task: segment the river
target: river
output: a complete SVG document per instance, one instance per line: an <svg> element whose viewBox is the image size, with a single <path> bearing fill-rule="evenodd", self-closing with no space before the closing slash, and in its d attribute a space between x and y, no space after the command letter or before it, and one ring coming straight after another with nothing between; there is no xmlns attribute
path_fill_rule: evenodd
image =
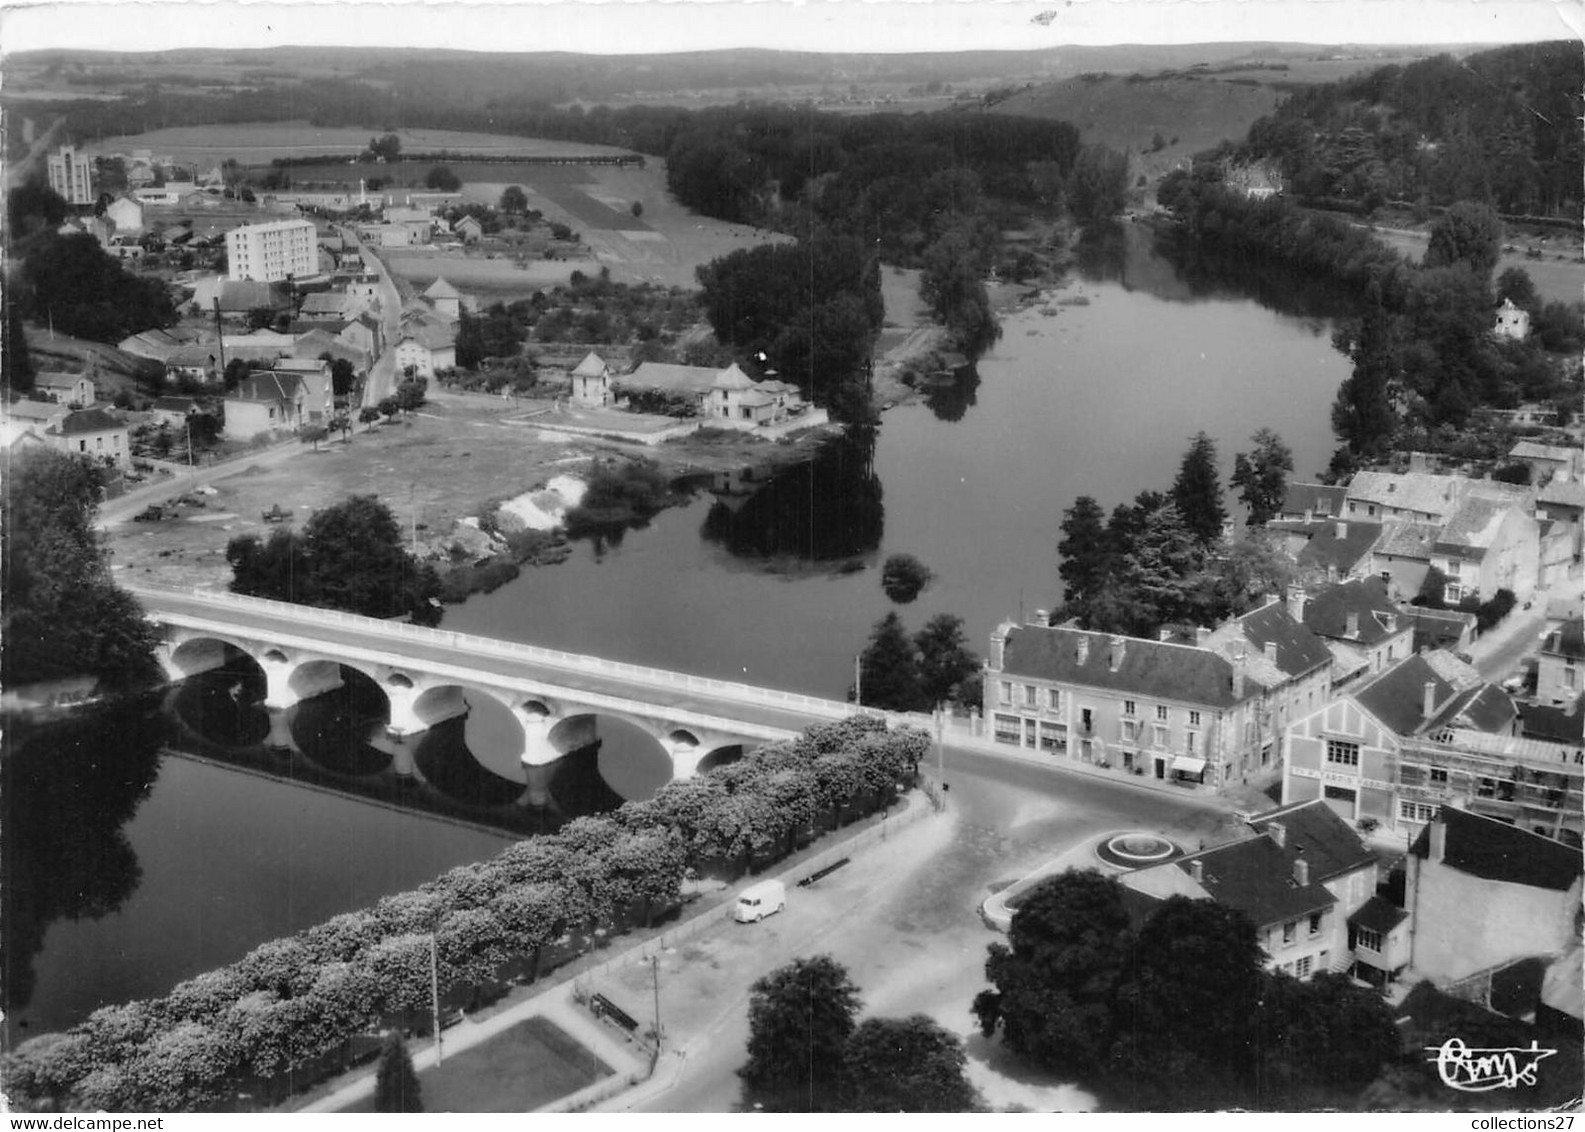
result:
<svg viewBox="0 0 1585 1132"><path fill-rule="evenodd" d="M1059 594L1055 548L1062 511L1086 493L1108 508L1146 489L1167 489L1191 435L1202 428L1217 441L1225 472L1256 428L1274 427L1294 450L1299 475L1312 476L1330 456L1329 405L1347 369L1323 317L1283 314L1222 286L1184 282L1139 229L1129 229L1071 286L1005 319L1002 340L976 367L922 401L886 411L873 444L835 443L815 463L720 496L705 490L638 529L576 543L574 556L447 611L444 627L842 699L872 624L893 607L879 587L880 562L891 553L913 553L937 575L933 585L901 612L912 630L938 611L960 615L977 650L999 620L1051 606ZM173 725L159 733L94 721L7 756L8 813L5 862L5 978L8 1043L75 1023L100 1004L160 994L185 977L238 958L252 947L499 851L508 837L167 751ZM603 723L598 768L622 795L643 796L654 788L620 773L636 730ZM588 758L566 774L563 811L615 803ZM68 755L80 763L68 771L39 769ZM84 788L59 791L60 775Z"/></svg>

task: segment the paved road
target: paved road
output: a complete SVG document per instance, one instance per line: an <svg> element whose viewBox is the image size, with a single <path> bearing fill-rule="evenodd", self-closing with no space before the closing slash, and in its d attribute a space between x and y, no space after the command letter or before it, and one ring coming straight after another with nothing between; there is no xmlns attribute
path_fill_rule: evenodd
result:
<svg viewBox="0 0 1585 1132"><path fill-rule="evenodd" d="M359 238L351 227L343 227L343 238L356 243L360 249L366 269L380 277L380 314L385 348L374 361L364 386L362 402L363 407L375 407L383 399L394 394L396 386L396 369L395 350L398 338L402 302L399 290L388 268L373 250Z"/></svg>
<svg viewBox="0 0 1585 1132"><path fill-rule="evenodd" d="M1091 1099L1075 1088L1012 1063L1000 1046L979 1036L970 1016L971 999L982 988L986 946L1000 937L983 924L976 909L990 892L1101 833L1119 828L1163 831L1188 848L1215 837L1227 818L1227 807L1211 798L1163 793L951 748L946 753L950 798L947 816L931 817L819 884L833 886L814 909L812 889L793 892L787 913L740 932L726 931L667 955L662 971L662 1003L673 1048L687 1048L681 1075L670 1089L652 1086L606 1107L655 1112L717 1112L742 1110L743 1100L736 1069L743 1063L747 1032L747 989L753 980L797 956L830 953L844 964L861 989L865 1015L895 1016L924 1012L965 1039L970 1075L993 1106L1022 1105L1043 1110L1090 1107ZM636 997L647 973L635 970L612 994Z"/></svg>

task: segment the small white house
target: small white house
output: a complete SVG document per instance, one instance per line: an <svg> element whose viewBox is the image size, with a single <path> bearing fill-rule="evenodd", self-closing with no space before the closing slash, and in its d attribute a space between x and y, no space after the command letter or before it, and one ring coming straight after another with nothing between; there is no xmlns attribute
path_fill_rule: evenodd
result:
<svg viewBox="0 0 1585 1132"><path fill-rule="evenodd" d="M1516 306L1511 299L1505 298L1497 313L1497 318L1493 331L1497 336L1517 341L1523 341L1529 333L1530 316L1528 312Z"/></svg>
<svg viewBox="0 0 1585 1132"><path fill-rule="evenodd" d="M577 405L596 408L608 407L612 401L609 364L592 351L571 372L571 402Z"/></svg>

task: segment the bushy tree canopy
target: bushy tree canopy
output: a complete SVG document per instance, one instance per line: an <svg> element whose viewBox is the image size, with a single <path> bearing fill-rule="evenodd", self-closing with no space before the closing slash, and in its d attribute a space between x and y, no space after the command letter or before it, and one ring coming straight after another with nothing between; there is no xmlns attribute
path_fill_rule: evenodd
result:
<svg viewBox="0 0 1585 1132"><path fill-rule="evenodd" d="M770 1108L794 1111L824 1111L839 1106L843 1092L846 1049L860 1005L858 990L843 967L828 955L799 959L752 984L749 1008L750 1033L747 1064L738 1071L750 1090Z"/></svg>

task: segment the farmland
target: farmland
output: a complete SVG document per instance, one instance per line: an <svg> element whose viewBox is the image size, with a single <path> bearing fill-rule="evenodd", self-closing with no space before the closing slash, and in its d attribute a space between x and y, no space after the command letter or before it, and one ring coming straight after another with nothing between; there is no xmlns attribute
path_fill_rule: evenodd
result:
<svg viewBox="0 0 1585 1132"><path fill-rule="evenodd" d="M357 153L363 150L372 135L386 132L346 127L318 127L304 121L292 122L177 127L133 135L112 137L84 145L83 150L92 155L130 152L135 149L146 149L179 162L217 162L229 157L247 163L267 163L274 158ZM495 156L552 157L580 154L625 152L612 147L544 139L513 137L484 133L428 129L391 130L400 138L404 152L422 153L446 151Z"/></svg>

